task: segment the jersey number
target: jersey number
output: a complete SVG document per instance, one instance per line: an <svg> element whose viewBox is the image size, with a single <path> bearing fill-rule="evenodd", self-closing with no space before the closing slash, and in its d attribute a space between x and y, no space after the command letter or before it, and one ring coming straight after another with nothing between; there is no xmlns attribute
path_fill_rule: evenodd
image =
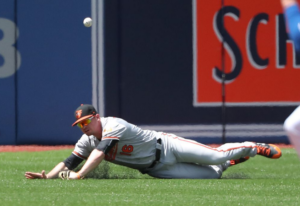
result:
<svg viewBox="0 0 300 206"><path fill-rule="evenodd" d="M124 145L122 148L122 152L119 153L122 155L132 156L131 155L130 153L133 152L133 148L134 149L132 145Z"/></svg>

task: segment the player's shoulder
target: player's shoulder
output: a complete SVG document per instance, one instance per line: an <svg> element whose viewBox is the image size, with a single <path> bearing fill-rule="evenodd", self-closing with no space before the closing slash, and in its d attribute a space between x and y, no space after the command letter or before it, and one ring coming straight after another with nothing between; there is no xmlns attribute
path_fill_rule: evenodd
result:
<svg viewBox="0 0 300 206"><path fill-rule="evenodd" d="M115 117L104 117L106 118L101 118L101 120L103 128L109 127L112 128L120 126L125 126L125 128L128 123L128 122L123 119Z"/></svg>
<svg viewBox="0 0 300 206"><path fill-rule="evenodd" d="M111 135L119 133L124 133L130 125L128 122L120 118L112 117L107 117L105 118L101 118L103 133L104 136Z"/></svg>

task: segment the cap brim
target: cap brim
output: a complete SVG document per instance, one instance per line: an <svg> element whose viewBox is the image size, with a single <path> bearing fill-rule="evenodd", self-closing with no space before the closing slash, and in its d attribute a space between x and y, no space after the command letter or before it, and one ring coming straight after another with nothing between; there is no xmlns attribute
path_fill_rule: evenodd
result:
<svg viewBox="0 0 300 206"><path fill-rule="evenodd" d="M92 114L90 115L89 115L82 117L73 123L72 126L74 126L78 123L93 116L95 115Z"/></svg>

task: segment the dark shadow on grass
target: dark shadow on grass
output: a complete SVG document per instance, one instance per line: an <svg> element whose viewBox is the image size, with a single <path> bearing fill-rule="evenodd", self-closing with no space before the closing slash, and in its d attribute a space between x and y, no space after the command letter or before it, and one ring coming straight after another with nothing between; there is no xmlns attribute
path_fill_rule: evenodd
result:
<svg viewBox="0 0 300 206"><path fill-rule="evenodd" d="M98 167L89 173L86 177L86 178L103 179L110 179L109 177L109 173L110 167L108 163L109 162L103 161L101 165L101 166Z"/></svg>
<svg viewBox="0 0 300 206"><path fill-rule="evenodd" d="M88 174L85 178L100 179L156 179L147 175L138 175L137 171L132 169L127 169L123 172L118 171L118 173L114 173L111 169L110 167L110 163L106 161L103 161L99 166ZM221 179L250 179L252 178L248 175L241 172L237 173L231 173L223 175ZM83 165L83 163L77 167L74 171L78 172Z"/></svg>
<svg viewBox="0 0 300 206"><path fill-rule="evenodd" d="M248 175L243 173L229 173L231 174L226 174L222 176L222 179L250 179L252 178Z"/></svg>
<svg viewBox="0 0 300 206"><path fill-rule="evenodd" d="M114 173L111 169L110 167L110 163L106 161L103 161L99 166L88 174L85 178L100 179L147 179L151 178L151 177L147 175L143 175L141 176L137 175L137 171L132 169L133 170L127 169L123 172ZM80 170L80 169L83 165L83 162L82 164L78 166L75 170L76 172Z"/></svg>

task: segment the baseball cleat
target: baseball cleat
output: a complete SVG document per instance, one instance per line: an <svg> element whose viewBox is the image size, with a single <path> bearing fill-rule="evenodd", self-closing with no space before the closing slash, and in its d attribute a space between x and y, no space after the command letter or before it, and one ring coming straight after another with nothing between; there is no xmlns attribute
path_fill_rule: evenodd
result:
<svg viewBox="0 0 300 206"><path fill-rule="evenodd" d="M256 143L257 153L258 154L269 158L276 159L280 158L282 154L280 148L275 145L271 144L260 143Z"/></svg>
<svg viewBox="0 0 300 206"><path fill-rule="evenodd" d="M248 156L235 160L230 160L230 166L236 165L237 164L242 163L248 160L249 158L249 156Z"/></svg>

